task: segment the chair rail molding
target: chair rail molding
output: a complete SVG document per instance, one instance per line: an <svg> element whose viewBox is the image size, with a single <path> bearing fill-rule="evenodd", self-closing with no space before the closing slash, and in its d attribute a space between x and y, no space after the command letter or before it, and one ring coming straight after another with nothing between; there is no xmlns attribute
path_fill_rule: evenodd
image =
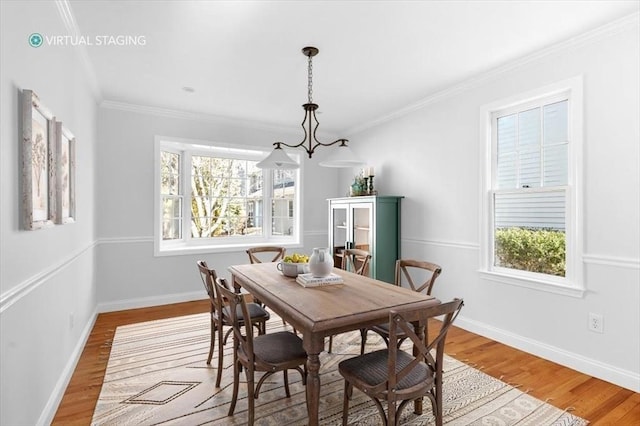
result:
<svg viewBox="0 0 640 426"><path fill-rule="evenodd" d="M80 257L97 246L97 241L94 241L84 247L74 252L68 257L31 277L0 295L0 314L24 297L39 286L47 281L71 264Z"/></svg>

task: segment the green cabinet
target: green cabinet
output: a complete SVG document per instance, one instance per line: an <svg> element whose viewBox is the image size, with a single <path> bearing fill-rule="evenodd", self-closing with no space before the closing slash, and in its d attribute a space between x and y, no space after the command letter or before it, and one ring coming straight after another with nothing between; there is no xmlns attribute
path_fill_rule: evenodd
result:
<svg viewBox="0 0 640 426"><path fill-rule="evenodd" d="M400 202L403 197L399 196L360 196L329 199L329 244L336 267L341 265L343 248L356 248L369 251L372 256L368 273L370 277L391 283L395 281L395 261L400 258Z"/></svg>

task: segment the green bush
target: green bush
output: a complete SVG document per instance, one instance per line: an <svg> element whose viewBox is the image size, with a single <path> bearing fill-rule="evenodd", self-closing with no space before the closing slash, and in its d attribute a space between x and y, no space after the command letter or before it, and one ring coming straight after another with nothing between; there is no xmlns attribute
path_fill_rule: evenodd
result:
<svg viewBox="0 0 640 426"><path fill-rule="evenodd" d="M541 229L516 228L504 228L496 229L495 236L496 256L495 260L496 266L559 276L565 276L565 233L560 231Z"/></svg>

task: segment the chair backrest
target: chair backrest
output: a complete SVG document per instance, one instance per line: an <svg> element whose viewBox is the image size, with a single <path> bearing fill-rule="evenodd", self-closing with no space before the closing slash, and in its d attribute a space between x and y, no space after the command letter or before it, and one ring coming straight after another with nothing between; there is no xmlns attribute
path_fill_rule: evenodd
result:
<svg viewBox="0 0 640 426"><path fill-rule="evenodd" d="M381 384L382 389L396 389L396 384L408 375L420 364L425 364L431 374L431 383L424 383L418 386L432 387L436 380L441 380L445 342L447 332L459 313L463 305L463 300L457 298L452 301L422 308L392 310L389 315L388 376L388 382ZM401 367L396 365L397 355L400 350L396 343L399 337L409 337L413 344L415 357L413 361ZM443 317L438 334L432 338L425 335L423 339L415 333L414 323L418 323L427 329L427 321L431 318L437 317L442 315ZM435 349L435 357L432 350Z"/></svg>
<svg viewBox="0 0 640 426"><path fill-rule="evenodd" d="M215 306L216 300L214 284L217 277L215 270L209 269L207 264L205 260L200 260L196 262L199 272L202 281L205 289L210 299L212 306Z"/></svg>
<svg viewBox="0 0 640 426"><path fill-rule="evenodd" d="M275 262L284 259L286 250L284 247L272 246L261 246L257 247L250 248L246 251L249 256L250 262L251 263Z"/></svg>
<svg viewBox="0 0 640 426"><path fill-rule="evenodd" d="M252 323L245 299L242 294L232 291L225 278L218 278L215 283L218 294L228 302L229 322L232 327L234 335L234 345L238 352L238 356L251 363L255 362L253 347L253 340ZM237 313L242 312L243 319L241 322Z"/></svg>
<svg viewBox="0 0 640 426"><path fill-rule="evenodd" d="M407 259L400 259L396 261L395 278L395 284L399 286L405 286L404 283L407 283L413 291L419 292L430 295L435 281L442 271L442 268L438 265L430 262ZM418 283L422 282L422 284L416 284L416 280Z"/></svg>
<svg viewBox="0 0 640 426"><path fill-rule="evenodd" d="M343 257L342 258L341 269L347 270L355 273L361 275L366 275L368 272L368 266L372 256L368 251L360 249L345 249L342 253Z"/></svg>

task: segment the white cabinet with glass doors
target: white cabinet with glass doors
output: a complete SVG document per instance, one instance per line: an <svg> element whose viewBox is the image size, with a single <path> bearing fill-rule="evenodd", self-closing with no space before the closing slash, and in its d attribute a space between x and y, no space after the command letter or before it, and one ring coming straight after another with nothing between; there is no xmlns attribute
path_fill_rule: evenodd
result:
<svg viewBox="0 0 640 426"><path fill-rule="evenodd" d="M396 196L361 196L329 199L329 244L334 260L335 265L339 267L342 260L342 251L346 248L355 248L368 251L372 256L367 276L392 283L394 279L395 262L400 256L400 201L402 197Z"/></svg>

